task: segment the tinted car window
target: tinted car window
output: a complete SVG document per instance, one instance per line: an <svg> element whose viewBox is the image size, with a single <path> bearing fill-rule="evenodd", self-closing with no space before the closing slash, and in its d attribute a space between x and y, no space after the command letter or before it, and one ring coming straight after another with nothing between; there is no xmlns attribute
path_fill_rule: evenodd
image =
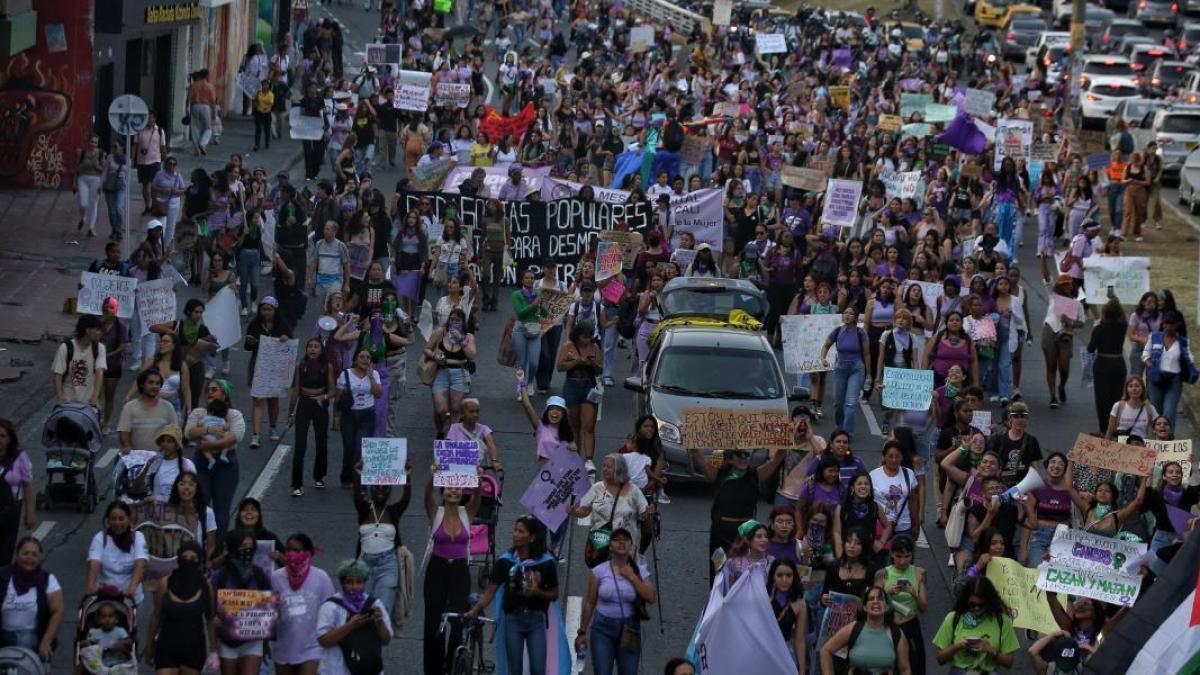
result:
<svg viewBox="0 0 1200 675"><path fill-rule="evenodd" d="M655 377L655 387L673 394L710 398L770 399L782 396L783 386L779 379L777 364L771 352L747 350L681 346L665 348L659 359Z"/></svg>
<svg viewBox="0 0 1200 675"><path fill-rule="evenodd" d="M1090 62L1085 66L1083 71L1085 74L1105 76L1109 75L1120 76L1133 75L1133 69L1129 63L1119 62L1109 63L1102 61Z"/></svg>
<svg viewBox="0 0 1200 675"><path fill-rule="evenodd" d="M1190 134L1200 134L1200 115L1184 115L1174 114L1163 117L1161 133Z"/></svg>

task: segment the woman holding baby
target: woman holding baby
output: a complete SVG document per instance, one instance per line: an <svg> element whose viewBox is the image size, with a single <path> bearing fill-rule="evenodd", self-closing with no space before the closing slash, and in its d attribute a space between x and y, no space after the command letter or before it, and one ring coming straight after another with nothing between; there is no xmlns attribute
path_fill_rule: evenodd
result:
<svg viewBox="0 0 1200 675"><path fill-rule="evenodd" d="M204 406L193 409L187 418L185 434L188 440L196 444L197 452L194 458L202 494L207 497L216 517L218 541L222 539L227 529L228 520L239 479L239 468L236 450L245 433L246 425L242 413L232 407L232 385L225 379L215 379L207 382L203 390Z"/></svg>

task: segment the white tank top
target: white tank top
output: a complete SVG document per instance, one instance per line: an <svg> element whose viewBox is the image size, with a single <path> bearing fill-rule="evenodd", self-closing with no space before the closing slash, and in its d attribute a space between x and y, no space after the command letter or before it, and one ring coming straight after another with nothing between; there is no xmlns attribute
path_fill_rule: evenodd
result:
<svg viewBox="0 0 1200 675"><path fill-rule="evenodd" d="M379 522L380 514L375 513L374 504L369 504L375 522L361 524L359 528L360 545L362 554L377 554L389 552L395 548L397 530L394 524Z"/></svg>

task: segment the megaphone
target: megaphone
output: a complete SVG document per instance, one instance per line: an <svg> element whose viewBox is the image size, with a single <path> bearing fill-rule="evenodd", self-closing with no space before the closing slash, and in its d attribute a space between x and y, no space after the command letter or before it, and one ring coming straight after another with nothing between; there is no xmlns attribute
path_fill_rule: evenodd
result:
<svg viewBox="0 0 1200 675"><path fill-rule="evenodd" d="M1034 468L1030 468L1027 472L1026 476L1016 485L1006 490L1003 495L1004 501L1011 501L1019 495L1027 494L1044 486L1045 484L1040 474Z"/></svg>

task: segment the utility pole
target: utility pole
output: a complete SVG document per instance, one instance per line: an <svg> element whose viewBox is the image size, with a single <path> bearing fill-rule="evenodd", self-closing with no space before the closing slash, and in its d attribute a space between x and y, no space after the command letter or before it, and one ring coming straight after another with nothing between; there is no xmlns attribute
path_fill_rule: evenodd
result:
<svg viewBox="0 0 1200 675"><path fill-rule="evenodd" d="M1086 8L1086 0L1073 0L1073 5L1070 26L1069 58L1070 62L1067 95L1067 107L1063 122L1065 129L1069 135L1074 135L1077 131L1074 120L1075 111L1080 104L1081 85L1080 81L1082 57L1086 32L1085 22Z"/></svg>

